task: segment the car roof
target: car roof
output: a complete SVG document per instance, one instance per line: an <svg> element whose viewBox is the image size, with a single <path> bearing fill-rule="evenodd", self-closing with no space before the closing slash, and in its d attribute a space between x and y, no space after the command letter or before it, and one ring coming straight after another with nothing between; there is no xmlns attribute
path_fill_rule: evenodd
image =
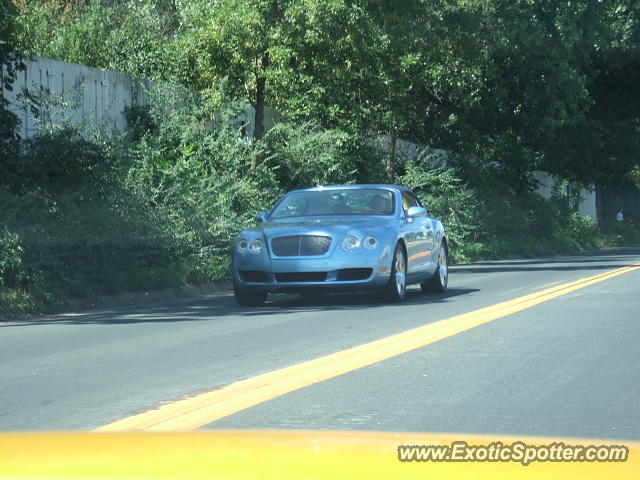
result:
<svg viewBox="0 0 640 480"><path fill-rule="evenodd" d="M392 189L400 191L411 191L406 187L397 185L389 184L352 184L350 185L323 185L299 189L293 190L289 193L295 192L314 191L334 190L339 189L343 190L344 189L352 190L363 189L381 189L387 190Z"/></svg>

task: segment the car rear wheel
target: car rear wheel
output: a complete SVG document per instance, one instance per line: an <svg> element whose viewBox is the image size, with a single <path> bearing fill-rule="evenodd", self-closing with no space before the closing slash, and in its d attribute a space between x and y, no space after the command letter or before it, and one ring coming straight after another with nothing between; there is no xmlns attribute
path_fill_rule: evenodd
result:
<svg viewBox="0 0 640 480"><path fill-rule="evenodd" d="M234 282L234 293L236 301L239 305L244 306L258 306L263 305L267 297L267 293L263 291L255 290L251 289L243 288L239 286Z"/></svg>
<svg viewBox="0 0 640 480"><path fill-rule="evenodd" d="M404 250L401 244L397 244L392 263L391 275L386 288L386 293L389 300L395 302L401 302L406 296L406 278L407 262Z"/></svg>
<svg viewBox="0 0 640 480"><path fill-rule="evenodd" d="M420 284L421 288L424 293L441 293L445 292L448 284L448 264L447 251L445 245L441 244L438 256L438 265L433 277L425 281Z"/></svg>

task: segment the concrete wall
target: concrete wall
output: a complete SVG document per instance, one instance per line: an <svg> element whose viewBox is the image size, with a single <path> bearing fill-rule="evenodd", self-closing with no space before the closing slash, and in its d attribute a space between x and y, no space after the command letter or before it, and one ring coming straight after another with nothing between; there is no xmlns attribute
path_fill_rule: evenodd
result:
<svg viewBox="0 0 640 480"><path fill-rule="evenodd" d="M38 92L41 88L50 91L59 98L62 98L67 106L66 111L59 113L74 122L83 122L89 127L97 127L114 128L122 132L126 129L125 107L148 103L148 93L153 89L153 82L148 80L134 79L127 75L111 71L98 69L42 57L34 56L25 60L26 70L19 72L13 86L13 91L4 91L5 96L10 103L10 108L19 116L21 123L19 134L24 139L32 138L37 134L38 128L37 122L22 94L25 88L33 93ZM255 128L255 109L249 105L243 115L237 121L243 124L245 136L252 136ZM266 131L282 120L282 116L275 110L265 106L264 126Z"/></svg>
<svg viewBox="0 0 640 480"><path fill-rule="evenodd" d="M26 70L19 72L13 86L13 91L5 91L5 97L9 100L12 109L21 119L20 134L23 139L31 138L37 133L38 125L22 95L24 88L33 93L43 89L48 90L62 98L72 111L63 113L73 121L84 121L90 126L100 126L124 131L126 124L124 113L125 107L147 102L145 91L152 85L148 81L136 80L124 74L84 66L41 57L35 56L25 60Z"/></svg>
<svg viewBox="0 0 640 480"><path fill-rule="evenodd" d="M590 188L582 188L580 191L580 200L577 209L579 214L584 217L589 217L593 222L597 222L596 195L595 187ZM551 199L557 184L561 181L558 177L542 171L536 171L536 179L538 182L538 191L544 198ZM568 192L559 192L561 193L568 194Z"/></svg>

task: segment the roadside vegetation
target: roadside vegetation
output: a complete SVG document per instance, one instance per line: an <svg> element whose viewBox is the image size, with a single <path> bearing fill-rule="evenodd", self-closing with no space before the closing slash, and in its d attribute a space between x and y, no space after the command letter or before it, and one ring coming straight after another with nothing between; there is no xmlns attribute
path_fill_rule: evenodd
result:
<svg viewBox="0 0 640 480"><path fill-rule="evenodd" d="M448 227L454 261L552 254L602 247L640 243L640 203L625 205L625 222L613 220L624 199L638 199L640 148L640 55L639 4L614 0L566 2L430 1L408 1L400 12L388 2L332 0L183 2L139 0L93 2L52 0L17 2L2 0L0 52L5 88L10 88L18 63L15 50L151 78L159 84L149 104L128 110L128 132L93 131L48 112L65 101L44 91L25 99L40 122L40 133L35 139L21 140L16 135L17 120L0 97L0 318L63 310L66 299L215 281L229 277L231 238L287 189L316 184L397 182L415 189L430 211ZM247 102L254 104L258 126L266 104L279 110L286 120L267 132L257 128L252 139L243 137L237 119ZM598 227L576 213L578 186L597 185L602 219ZM413 160L396 153L396 140L401 138L451 151L446 164L426 151ZM533 173L540 168L567 179L550 201L536 194ZM376 146L383 133L390 140L384 149Z"/></svg>

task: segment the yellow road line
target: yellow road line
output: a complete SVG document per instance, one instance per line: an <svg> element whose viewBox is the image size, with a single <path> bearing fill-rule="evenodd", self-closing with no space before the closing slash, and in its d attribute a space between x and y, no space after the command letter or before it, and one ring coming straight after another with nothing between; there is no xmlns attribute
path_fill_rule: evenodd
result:
<svg viewBox="0 0 640 480"><path fill-rule="evenodd" d="M232 383L219 389L163 405L157 409L138 414L100 427L97 431L147 430L152 431L181 431L192 430L266 401L302 388L379 362L427 345L566 294L638 269L640 264L636 264L581 279L464 314L396 334L365 344Z"/></svg>
<svg viewBox="0 0 640 480"><path fill-rule="evenodd" d="M54 433L0 433L0 479L14 480L107 479L272 479L293 478L320 479L350 478L455 479L552 479L575 480L600 479L637 480L640 467L640 443L620 440L493 436L429 433L333 431L209 431L185 433L127 433L95 434L74 432ZM470 445L487 447L496 441L508 446L518 441L533 447L561 442L567 445L625 445L629 450L628 461L615 463L549 462L533 462L527 466L514 462L399 462L397 451L398 445L450 445L455 441L465 441Z"/></svg>

